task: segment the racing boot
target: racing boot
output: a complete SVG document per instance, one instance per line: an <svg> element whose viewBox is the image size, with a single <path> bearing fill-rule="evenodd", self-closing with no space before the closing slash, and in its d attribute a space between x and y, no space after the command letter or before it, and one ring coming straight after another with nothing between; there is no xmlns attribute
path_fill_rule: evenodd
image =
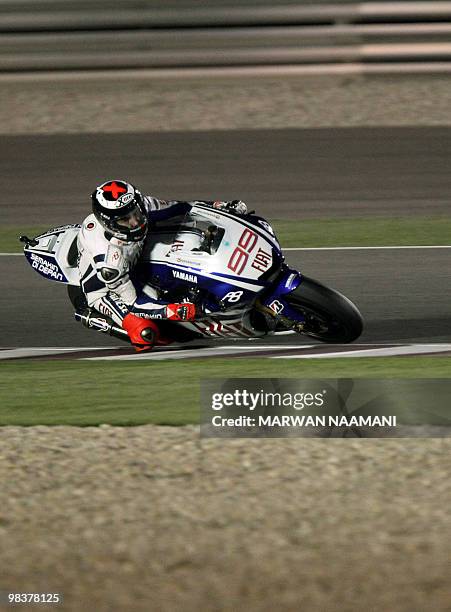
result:
<svg viewBox="0 0 451 612"><path fill-rule="evenodd" d="M127 332L131 342L135 348L137 352L150 351L159 342L159 331L157 325L152 320L139 317L129 312L124 318L122 322L123 329Z"/></svg>
<svg viewBox="0 0 451 612"><path fill-rule="evenodd" d="M194 319L196 314L196 307L194 303L188 302L181 303L177 303L167 304L166 309L166 319L173 321L190 321Z"/></svg>
<svg viewBox="0 0 451 612"><path fill-rule="evenodd" d="M196 314L196 308L194 304L190 303L174 303L166 305L166 319L172 321L176 321L193 320ZM166 346L174 342L174 340L166 336L161 335L161 331L159 329L159 336L156 342L156 346Z"/></svg>

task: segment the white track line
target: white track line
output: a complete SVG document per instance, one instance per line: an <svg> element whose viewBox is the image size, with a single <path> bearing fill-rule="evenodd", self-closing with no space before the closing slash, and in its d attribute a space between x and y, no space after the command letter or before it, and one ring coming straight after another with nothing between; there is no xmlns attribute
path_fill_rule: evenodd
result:
<svg viewBox="0 0 451 612"><path fill-rule="evenodd" d="M386 250L415 249L450 249L451 245L410 245L408 246L350 246L328 247L282 247L282 251L329 251L352 250ZM23 256L23 253L11 253L1 252L0 256Z"/></svg>
<svg viewBox="0 0 451 612"><path fill-rule="evenodd" d="M250 346L228 346L183 350L164 350L141 354L132 354L112 356L86 357L81 359L90 361L105 360L112 361L121 360L129 360L133 361L146 360L187 359L192 358L214 356L226 356L240 351L281 350L291 350L308 349L313 348L313 345L297 345L293 346L275 345L257 346L254 345Z"/></svg>
<svg viewBox="0 0 451 612"><path fill-rule="evenodd" d="M365 344L356 345L360 347L342 352L337 351L320 353L312 353L309 349L321 349L321 345L317 344L313 345L260 345L254 344L243 346L222 346L186 349L182 347L166 348L158 348L151 353L139 354L132 353L107 356L85 357L80 360L107 360L111 361L122 360L146 360L187 359L200 357L223 356L232 356L240 353L266 351L299 351L294 355L264 355L273 359L313 359L328 358L396 356L432 353L438 354L451 351L451 344L441 343L430 344L394 345L387 346L381 345L377 348L373 345L369 348L365 348ZM24 358L82 352L119 350L124 347L113 346L115 347L28 347L4 349L0 349L0 361L5 359Z"/></svg>
<svg viewBox="0 0 451 612"><path fill-rule="evenodd" d="M50 355L87 351L110 350L118 347L69 347L71 348L63 347L23 347L25 348L5 349L0 350L0 360L41 356L52 356Z"/></svg>
<svg viewBox="0 0 451 612"><path fill-rule="evenodd" d="M428 353L451 352L451 344L423 344L421 345L413 345L394 347L371 349L367 349L342 352L333 352L317 354L278 356L270 357L273 359L310 359L333 358L366 357L383 357L392 356L413 355Z"/></svg>

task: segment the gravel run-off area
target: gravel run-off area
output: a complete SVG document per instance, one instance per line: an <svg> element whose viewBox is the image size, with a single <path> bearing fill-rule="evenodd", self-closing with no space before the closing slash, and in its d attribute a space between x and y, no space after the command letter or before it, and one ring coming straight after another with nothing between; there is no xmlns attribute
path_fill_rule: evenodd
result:
<svg viewBox="0 0 451 612"><path fill-rule="evenodd" d="M368 126L451 125L451 75L407 75L369 76L357 75L264 77L204 78L136 78L114 73L108 78L91 76L82 80L68 78L25 80L21 81L3 76L0 82L0 134L35 134L198 130L227 129L298 128Z"/></svg>
<svg viewBox="0 0 451 612"><path fill-rule="evenodd" d="M3 427L0 431L2 499L0 518L2 588L32 592L60 592L64 598L63 610L304 610L371 610L404 611L449 610L451 467L449 439L397 440L344 439L236 440L200 439L197 427L76 428L43 426L30 428Z"/></svg>

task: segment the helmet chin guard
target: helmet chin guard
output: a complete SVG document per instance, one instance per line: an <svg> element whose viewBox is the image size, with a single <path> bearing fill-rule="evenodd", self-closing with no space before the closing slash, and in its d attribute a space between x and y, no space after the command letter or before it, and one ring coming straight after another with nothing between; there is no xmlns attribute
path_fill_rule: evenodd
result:
<svg viewBox="0 0 451 612"><path fill-rule="evenodd" d="M109 235L125 242L138 242L144 239L147 233L148 223L142 195L132 184L122 180L112 180L99 185L92 194L92 207L94 215Z"/></svg>

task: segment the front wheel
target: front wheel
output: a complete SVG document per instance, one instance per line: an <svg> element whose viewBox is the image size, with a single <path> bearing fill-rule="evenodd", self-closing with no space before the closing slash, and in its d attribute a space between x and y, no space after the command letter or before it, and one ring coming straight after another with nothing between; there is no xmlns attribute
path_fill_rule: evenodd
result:
<svg viewBox="0 0 451 612"><path fill-rule="evenodd" d="M306 318L302 333L326 343L350 343L357 339L363 331L363 319L357 307L347 298L338 292L323 285L314 280L304 276L300 285L292 292L284 297L291 307L300 313Z"/></svg>

